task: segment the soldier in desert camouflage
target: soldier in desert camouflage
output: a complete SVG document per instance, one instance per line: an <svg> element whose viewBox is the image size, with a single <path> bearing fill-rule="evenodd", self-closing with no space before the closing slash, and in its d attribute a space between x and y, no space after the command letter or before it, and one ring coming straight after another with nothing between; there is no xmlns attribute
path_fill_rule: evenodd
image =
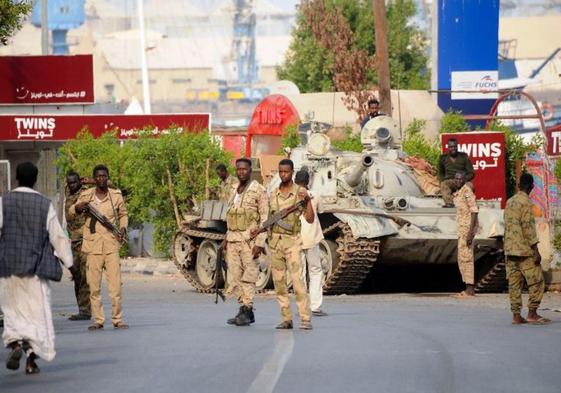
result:
<svg viewBox="0 0 561 393"><path fill-rule="evenodd" d="M454 204L456 208L456 213L458 244L457 255L458 264L462 279L467 288L459 294L459 297L474 296L474 239L478 225L478 209L475 196L470 183L466 183L466 175L462 172L457 172L454 178L455 186L458 190L454 195Z"/></svg>
<svg viewBox="0 0 561 393"><path fill-rule="evenodd" d="M246 158L241 158L236 161L236 171L238 182L234 183L226 193L230 196L228 201L227 216L227 235L222 247L226 249L226 256L230 285L228 291L236 294L240 308L239 312L235 317L228 320L228 324L240 326L247 326L254 322L253 302L259 270L259 263L257 259L264 249L266 238L266 233L259 234L254 240L250 240L252 230L257 229L268 217L268 200L265 188L255 180L251 181L251 161Z"/></svg>
<svg viewBox="0 0 561 393"><path fill-rule="evenodd" d="M79 312L69 317L70 320L91 320L90 291L86 275L86 257L81 251L83 236L83 228L85 221L85 216L80 215L69 218L68 214L69 208L77 202L82 186L79 174L75 172L69 172L66 178L65 208L66 228L72 243L72 251L74 259L74 265L76 265L76 273L73 277L76 298Z"/></svg>

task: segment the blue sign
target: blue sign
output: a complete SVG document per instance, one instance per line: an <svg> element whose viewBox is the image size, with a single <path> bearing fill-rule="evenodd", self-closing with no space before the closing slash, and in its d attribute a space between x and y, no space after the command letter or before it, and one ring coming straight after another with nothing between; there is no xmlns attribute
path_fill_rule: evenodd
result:
<svg viewBox="0 0 561 393"><path fill-rule="evenodd" d="M436 71L437 75L437 90L496 90L498 85L498 42L499 0L438 0L438 23ZM461 94L438 93L438 105L445 112L451 109L459 110L466 114L488 114L496 98L496 95L467 93Z"/></svg>

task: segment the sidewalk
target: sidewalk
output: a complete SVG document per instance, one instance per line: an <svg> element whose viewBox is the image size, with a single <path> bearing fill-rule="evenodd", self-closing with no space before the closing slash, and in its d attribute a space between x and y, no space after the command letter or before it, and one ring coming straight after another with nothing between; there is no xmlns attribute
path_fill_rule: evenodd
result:
<svg viewBox="0 0 561 393"><path fill-rule="evenodd" d="M157 258L141 257L135 258L130 257L121 259L121 272L128 274L140 274L160 276L165 275L174 275L179 273L172 260L163 258Z"/></svg>

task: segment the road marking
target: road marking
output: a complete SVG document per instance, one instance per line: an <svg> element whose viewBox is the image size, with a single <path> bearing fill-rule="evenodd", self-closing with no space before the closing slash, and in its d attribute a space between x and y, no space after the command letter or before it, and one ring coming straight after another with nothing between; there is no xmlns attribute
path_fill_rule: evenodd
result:
<svg viewBox="0 0 561 393"><path fill-rule="evenodd" d="M248 393L272 393L281 375L288 360L292 354L294 346L294 337L292 332L276 332L275 337L275 346L274 351L270 358L265 362L262 368L249 388Z"/></svg>

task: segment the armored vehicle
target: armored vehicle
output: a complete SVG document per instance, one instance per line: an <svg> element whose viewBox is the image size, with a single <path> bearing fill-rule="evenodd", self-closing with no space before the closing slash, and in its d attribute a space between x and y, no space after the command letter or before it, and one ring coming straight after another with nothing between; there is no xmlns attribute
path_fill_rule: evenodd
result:
<svg viewBox="0 0 561 393"><path fill-rule="evenodd" d="M325 239L320 245L325 276L324 291L329 294L353 293L358 291L375 266L388 265L433 264L456 264L457 235L456 208L443 208L444 202L440 197L427 195L423 190L413 170L402 161L405 156L401 149L401 134L397 124L391 117L379 116L369 121L361 131L360 138L363 148L361 153L341 151L332 148L330 139L321 127L309 126L301 135L302 144L291 151L291 158L295 164L295 170L306 167L310 175L310 189L320 201L319 216ZM479 201L479 229L475 241L476 275L476 289L480 291L500 290L504 285L504 264L500 257L504 226L499 201Z"/></svg>

